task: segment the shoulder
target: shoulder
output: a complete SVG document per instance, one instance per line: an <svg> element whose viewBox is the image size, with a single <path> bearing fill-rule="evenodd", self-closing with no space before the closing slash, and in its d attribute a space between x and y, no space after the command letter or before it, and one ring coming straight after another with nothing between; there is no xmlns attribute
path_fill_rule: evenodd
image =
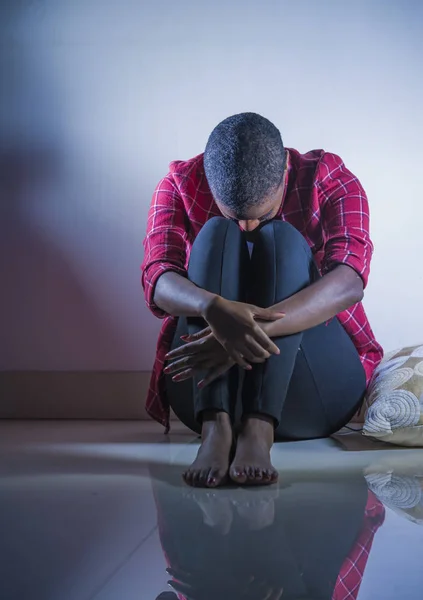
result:
<svg viewBox="0 0 423 600"><path fill-rule="evenodd" d="M186 195L190 196L193 190L204 186L201 181L205 179L203 164L203 154L188 160L175 160L170 163L168 172L159 182L156 187L156 192L165 192L182 196Z"/></svg>
<svg viewBox="0 0 423 600"><path fill-rule="evenodd" d="M204 178L203 153L187 160L175 160L170 163L169 168L169 176L172 177L176 184L199 183Z"/></svg>
<svg viewBox="0 0 423 600"><path fill-rule="evenodd" d="M289 156L289 168L295 170L296 172L307 171L315 171L318 165L321 158L325 153L324 150L311 150L305 153L301 153L297 150L293 148L285 148L288 152Z"/></svg>
<svg viewBox="0 0 423 600"><path fill-rule="evenodd" d="M160 192L164 193L167 200L178 203L186 211L191 211L194 207L209 211L213 201L209 186L204 172L203 161L203 154L188 160L176 160L171 162L169 166L169 172L159 183L156 189L156 193Z"/></svg>
<svg viewBox="0 0 423 600"><path fill-rule="evenodd" d="M297 173L306 172L320 176L325 174L329 170L343 166L343 160L336 154L320 149L314 149L305 153L301 153L293 148L287 148L289 155L289 164Z"/></svg>
<svg viewBox="0 0 423 600"><path fill-rule="evenodd" d="M170 163L169 168L169 175L176 190L185 207L186 211L201 209L208 212L213 204L213 198L204 172L203 153L193 158L185 161L177 160Z"/></svg>
<svg viewBox="0 0 423 600"><path fill-rule="evenodd" d="M303 181L307 180L311 184L320 189L325 189L329 187L351 184L352 185L359 185L357 178L346 166L342 158L335 153L326 151L322 149L312 150L304 154L289 149L290 159L298 177Z"/></svg>

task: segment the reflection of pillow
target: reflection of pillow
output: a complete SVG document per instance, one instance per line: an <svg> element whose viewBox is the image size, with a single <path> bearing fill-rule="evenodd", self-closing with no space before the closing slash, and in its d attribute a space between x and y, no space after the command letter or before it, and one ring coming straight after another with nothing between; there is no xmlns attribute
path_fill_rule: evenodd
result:
<svg viewBox="0 0 423 600"><path fill-rule="evenodd" d="M394 444L408 446L423 446L423 346L405 348L387 355L377 369L370 383L367 396L367 411L363 431L364 435L379 439Z"/></svg>
<svg viewBox="0 0 423 600"><path fill-rule="evenodd" d="M364 476L371 491L382 501L384 505L392 509L397 513L418 524L423 525L423 477L409 476L390 472L386 473L371 473Z"/></svg>

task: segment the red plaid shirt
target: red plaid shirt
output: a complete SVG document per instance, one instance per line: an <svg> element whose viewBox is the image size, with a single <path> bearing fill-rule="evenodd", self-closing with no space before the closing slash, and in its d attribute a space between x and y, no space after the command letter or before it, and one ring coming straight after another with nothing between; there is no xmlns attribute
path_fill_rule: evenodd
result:
<svg viewBox="0 0 423 600"><path fill-rule="evenodd" d="M366 286L368 278L373 246L369 236L369 209L366 195L360 183L337 155L318 150L302 154L293 149L288 149L288 168L282 204L275 218L291 223L307 240L322 276L339 264L349 265L360 274ZM176 326L176 318L168 315L155 305L153 297L157 280L165 271L174 271L186 277L191 248L195 238L205 223L214 216L222 216L213 198L204 172L203 154L187 161L175 161L170 164L170 173L159 182L154 194L149 212L144 247L145 251L142 269L142 282L148 307L154 315L165 319L158 340L156 357L146 404L146 408L151 417L168 427L169 413L163 370L166 356L172 342ZM356 347L365 370L368 381L383 355L382 347L376 341L362 305L358 303L337 316Z"/></svg>
<svg viewBox="0 0 423 600"><path fill-rule="evenodd" d="M356 600L362 581L375 534L384 522L385 516L385 509L383 505L376 497L373 493L369 491L367 501L362 529L350 553L343 564L336 582L333 595L331 600Z"/></svg>

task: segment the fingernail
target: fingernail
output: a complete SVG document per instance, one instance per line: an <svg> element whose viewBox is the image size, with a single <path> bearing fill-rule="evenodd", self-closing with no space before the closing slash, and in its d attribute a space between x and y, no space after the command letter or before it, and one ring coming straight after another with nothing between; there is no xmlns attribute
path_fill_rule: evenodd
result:
<svg viewBox="0 0 423 600"><path fill-rule="evenodd" d="M246 371L247 370L251 370L252 368L252 366L250 365L248 365L244 367Z"/></svg>
<svg viewBox="0 0 423 600"><path fill-rule="evenodd" d="M204 381L202 380L198 383L197 387L200 389L202 389L204 386Z"/></svg>
<svg viewBox="0 0 423 600"><path fill-rule="evenodd" d="M188 335L184 335L179 337L181 338L179 339L185 340L189 339L189 336Z"/></svg>
<svg viewBox="0 0 423 600"><path fill-rule="evenodd" d="M171 368L167 367L164 369L164 373L169 373L170 369Z"/></svg>

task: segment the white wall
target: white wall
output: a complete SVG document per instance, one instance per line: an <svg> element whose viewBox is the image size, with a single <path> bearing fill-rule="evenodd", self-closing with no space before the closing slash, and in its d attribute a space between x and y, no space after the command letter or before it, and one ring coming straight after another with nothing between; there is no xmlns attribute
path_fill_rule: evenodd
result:
<svg viewBox="0 0 423 600"><path fill-rule="evenodd" d="M334 0L258 0L198 2L161 0L150 2L139 0L4 0L0 5L0 182L0 369L150 369L159 325L144 307L138 278L146 216L153 188L173 158L188 158L202 151L212 127L231 113L256 110L278 124L286 144L302 151L321 147L340 154L365 185L371 202L373 238L376 248L366 306L378 338L388 349L423 340L422 284L423 236L422 150L423 124L423 82L421 76L423 5L419 0L357 0L351 3Z"/></svg>

